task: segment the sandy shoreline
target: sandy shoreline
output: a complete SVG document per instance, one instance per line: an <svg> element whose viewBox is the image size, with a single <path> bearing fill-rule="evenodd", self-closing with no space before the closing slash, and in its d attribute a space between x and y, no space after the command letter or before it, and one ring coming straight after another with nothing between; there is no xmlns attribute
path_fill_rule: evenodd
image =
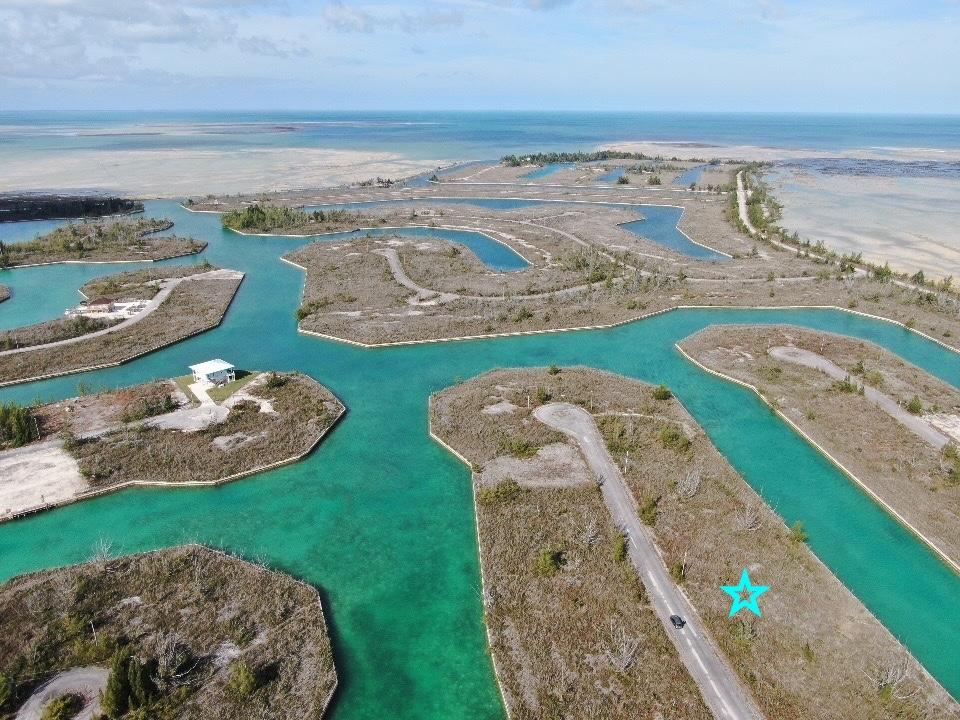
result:
<svg viewBox="0 0 960 720"><path fill-rule="evenodd" d="M79 150L68 153L46 152L2 160L4 170L0 184L0 191L91 189L128 194L141 198L163 198L212 193L254 193L346 184L380 176L397 179L434 169L450 162L441 158L434 160L412 160L398 153L310 148L278 148L274 149L202 150L135 150L127 151Z"/></svg>
<svg viewBox="0 0 960 720"><path fill-rule="evenodd" d="M707 159L717 158L730 160L771 162L807 158L830 158L879 159L899 161L960 161L960 149L875 147L871 148L854 148L842 150L823 150L746 145L728 145L708 142L660 141L623 141L602 144L601 149L611 149L628 152L641 153L652 156L676 157L680 159L702 158Z"/></svg>

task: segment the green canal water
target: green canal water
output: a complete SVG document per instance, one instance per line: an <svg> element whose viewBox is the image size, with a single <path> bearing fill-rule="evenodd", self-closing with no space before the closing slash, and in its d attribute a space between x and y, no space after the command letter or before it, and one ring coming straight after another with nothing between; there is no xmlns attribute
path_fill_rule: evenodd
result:
<svg viewBox="0 0 960 720"><path fill-rule="evenodd" d="M678 355L673 343L710 324L787 322L872 340L954 385L960 387L960 356L894 325L835 310L681 310L609 330L367 350L297 335L294 316L304 279L301 272L277 259L303 240L238 236L220 231L218 216L188 213L171 203L149 203L148 214L172 217L178 233L208 239L210 247L198 258L248 273L223 324L215 330L118 368L5 389L0 400L56 399L76 394L78 381L97 390L185 373L188 363L219 356L244 367L303 371L330 387L349 407L348 415L317 451L304 462L214 489L132 489L0 526L0 579L30 570L86 560L98 538L110 538L116 550L127 553L190 541L209 543L261 560L321 587L330 616L341 683L332 718L499 718L503 716L485 645L469 471L427 436L427 395L498 366L587 365L670 386L734 466L789 524L800 519L809 531L811 548L956 697L960 689L960 578L779 420L750 392L701 372ZM14 287L15 298L0 306L0 326L21 325L23 318L53 317L76 298L75 290L87 277L115 272L117 266L60 266L0 273L0 282ZM761 579L777 591L775 576Z"/></svg>

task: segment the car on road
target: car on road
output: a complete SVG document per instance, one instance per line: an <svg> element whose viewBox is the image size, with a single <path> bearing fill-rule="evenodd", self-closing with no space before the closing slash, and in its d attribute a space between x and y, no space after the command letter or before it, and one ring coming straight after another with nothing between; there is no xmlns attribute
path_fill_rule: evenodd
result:
<svg viewBox="0 0 960 720"><path fill-rule="evenodd" d="M677 615L671 615L670 620L673 626L678 629L681 629L685 626L686 622L681 616Z"/></svg>

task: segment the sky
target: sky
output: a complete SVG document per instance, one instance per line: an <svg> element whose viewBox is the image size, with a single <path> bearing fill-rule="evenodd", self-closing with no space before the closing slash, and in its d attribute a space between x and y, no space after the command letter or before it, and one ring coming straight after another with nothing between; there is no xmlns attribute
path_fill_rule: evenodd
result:
<svg viewBox="0 0 960 720"><path fill-rule="evenodd" d="M619 110L960 113L960 0L870 1L719 0L321 0L0 0L0 110L290 109L295 110Z"/></svg>

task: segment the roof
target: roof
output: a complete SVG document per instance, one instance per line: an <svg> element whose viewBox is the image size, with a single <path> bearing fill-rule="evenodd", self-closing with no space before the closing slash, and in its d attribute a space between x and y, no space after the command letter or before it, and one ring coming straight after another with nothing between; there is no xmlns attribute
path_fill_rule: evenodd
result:
<svg viewBox="0 0 960 720"><path fill-rule="evenodd" d="M101 297L88 301L87 306L99 305L108 305L113 304L113 300L105 297Z"/></svg>
<svg viewBox="0 0 960 720"><path fill-rule="evenodd" d="M235 366L221 359L215 359L189 366L189 368L192 372L202 375L206 375L217 372L227 370L232 370Z"/></svg>

